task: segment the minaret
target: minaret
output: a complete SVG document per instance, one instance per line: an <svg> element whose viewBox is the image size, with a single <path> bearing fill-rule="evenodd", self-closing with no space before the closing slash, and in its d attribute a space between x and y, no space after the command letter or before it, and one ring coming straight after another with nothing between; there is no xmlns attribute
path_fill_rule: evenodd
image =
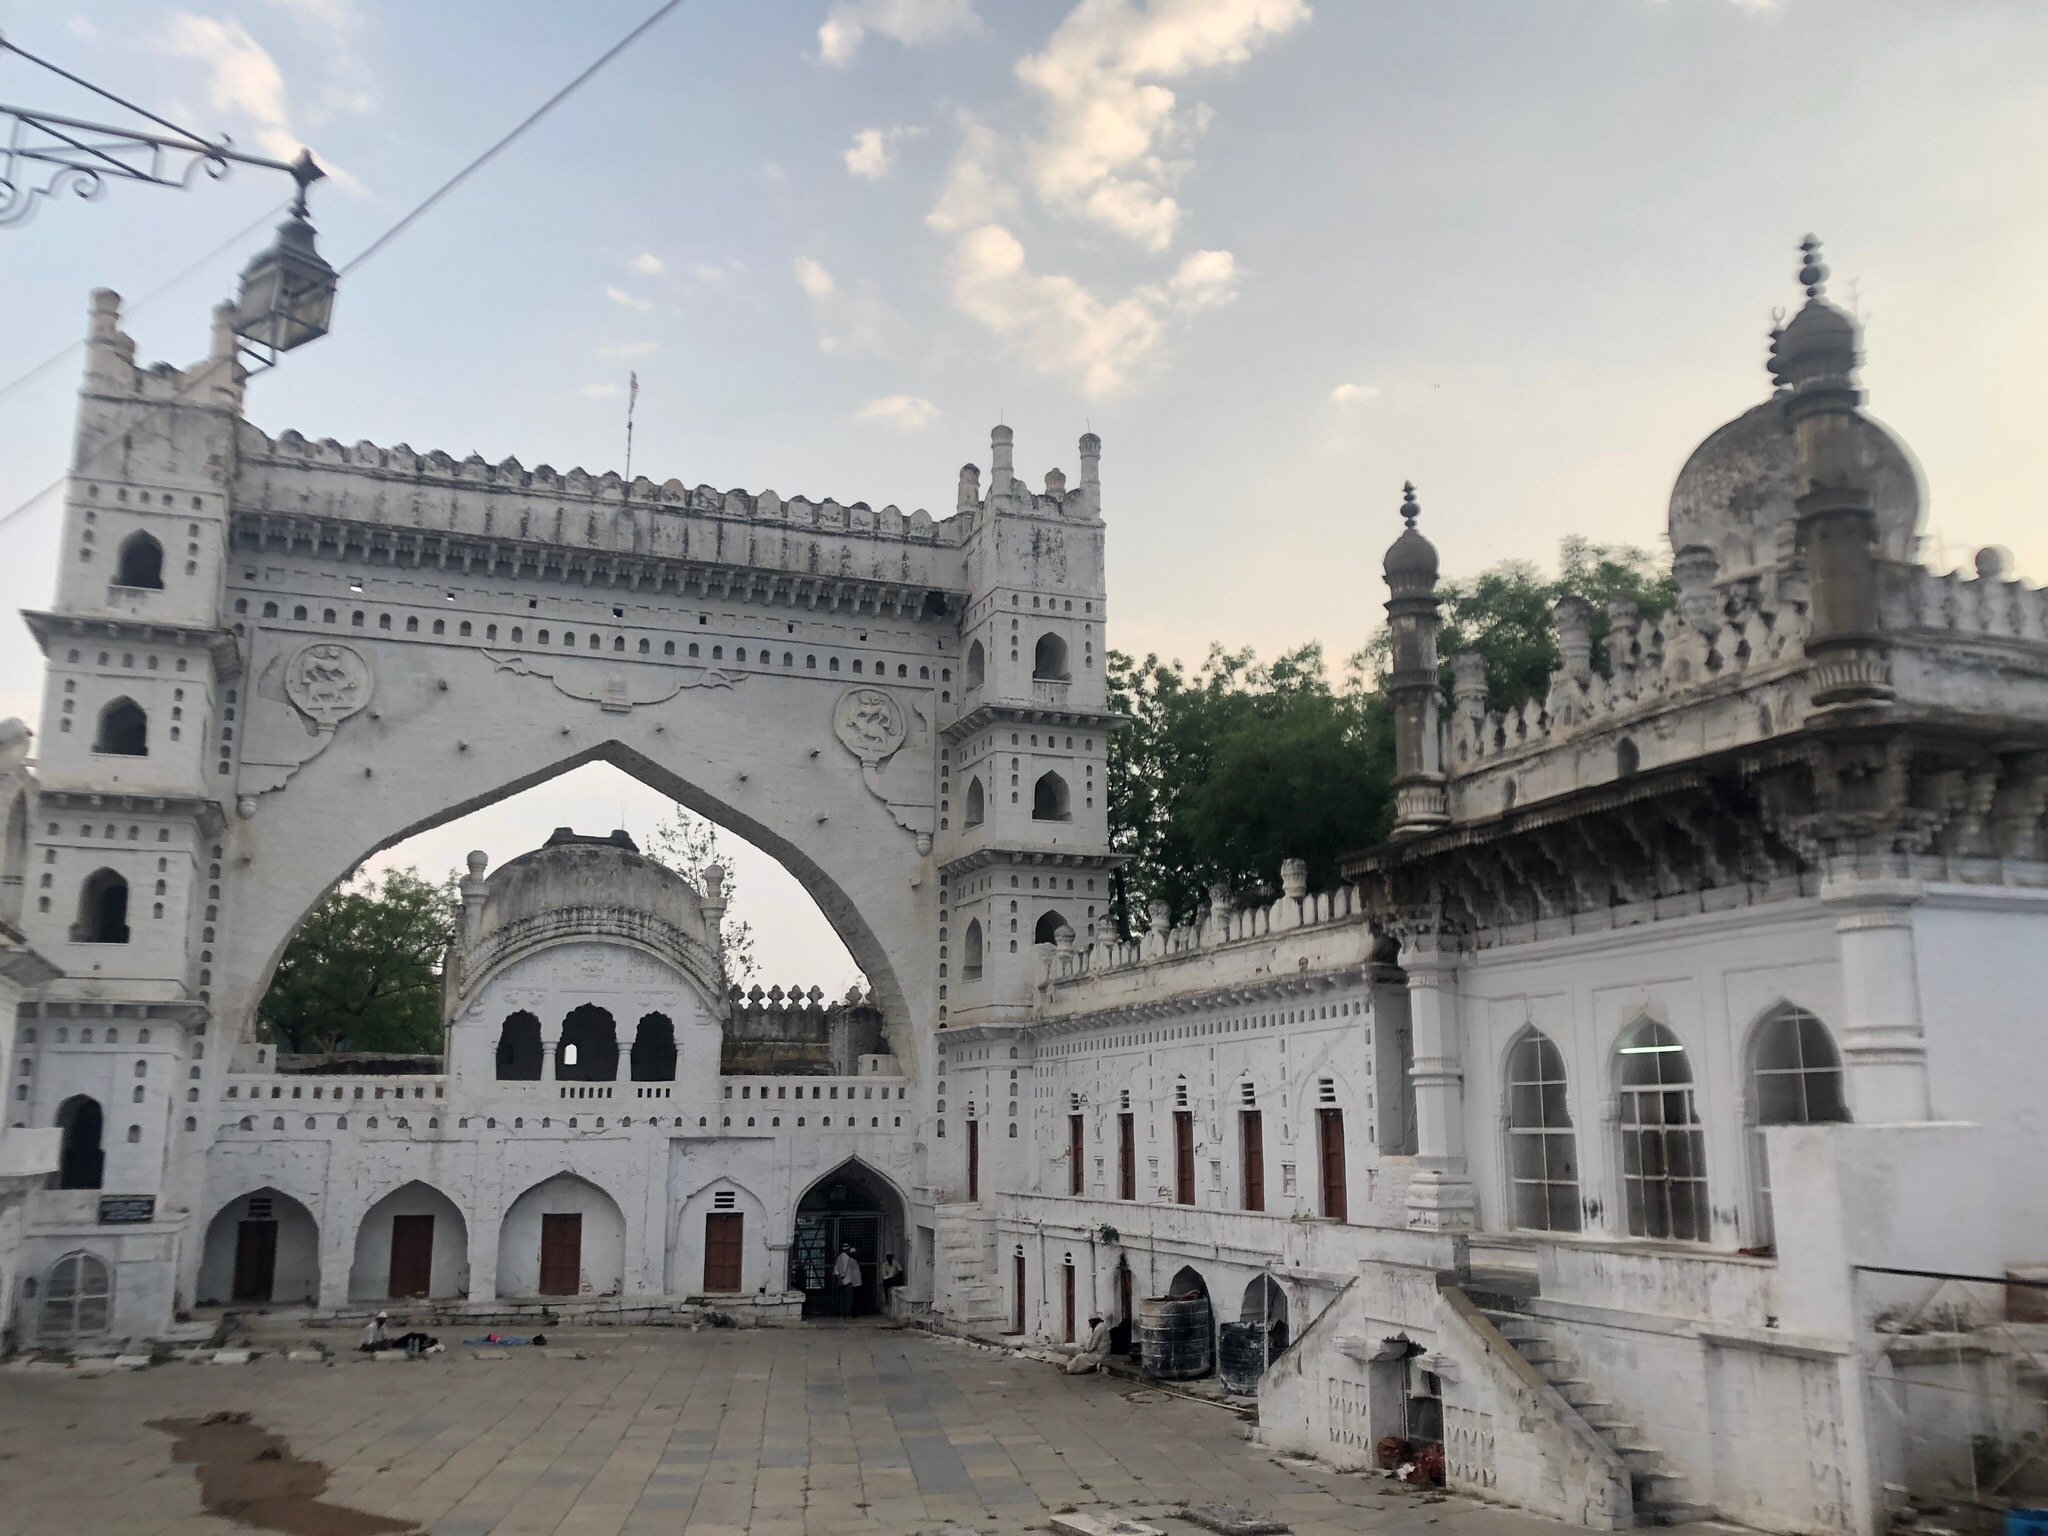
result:
<svg viewBox="0 0 2048 1536"><path fill-rule="evenodd" d="M1813 704L1822 707L1882 702L1892 696L1888 663L1880 635L1877 523L1869 492L1854 463L1861 392L1855 381L1860 339L1856 320L1824 297L1828 269L1820 259L1820 242L1810 234L1802 244L1800 279L1807 301L1776 339L1774 372L1789 390L1788 413L1795 435L1801 493L1796 500L1796 542L1810 582L1810 631L1805 650L1815 664Z"/></svg>
<svg viewBox="0 0 2048 1536"><path fill-rule="evenodd" d="M1449 821L1440 729L1441 691L1436 644L1439 620L1437 551L1417 528L1420 509L1412 483L1404 484L1401 511L1405 526L1385 556L1384 572L1390 595L1386 605L1393 642L1394 661L1389 691L1394 711L1396 774L1396 819L1390 835L1398 838L1442 827Z"/></svg>

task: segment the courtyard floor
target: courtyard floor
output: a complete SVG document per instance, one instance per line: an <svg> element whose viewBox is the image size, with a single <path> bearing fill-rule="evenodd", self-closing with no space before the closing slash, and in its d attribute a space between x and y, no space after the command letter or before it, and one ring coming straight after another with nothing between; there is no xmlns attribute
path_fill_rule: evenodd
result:
<svg viewBox="0 0 2048 1536"><path fill-rule="evenodd" d="M604 1329L550 1335L551 1345L482 1359L463 1346L417 1363L376 1363L343 1352L354 1335L327 1334L333 1365L264 1356L244 1366L176 1363L92 1378L40 1372L0 1374L0 1534L205 1536L278 1528L302 1536L366 1536L399 1530L445 1536L607 1536L657 1532L704 1536L907 1536L942 1531L1001 1533L1043 1529L1055 1511L1140 1519L1177 1533L1198 1529L1167 1514L1177 1504L1229 1503L1287 1523L1301 1536L1380 1531L1396 1536L1548 1536L1569 1529L1539 1519L1278 1458L1247 1441L1245 1423L1220 1407L1161 1396L1108 1377L1069 1378L1044 1364L910 1331L855 1325L779 1330ZM215 1509L261 1491L193 1445L151 1421L202 1419L226 1411L289 1443L257 1461L298 1493L234 1519L205 1512L202 1477Z"/></svg>

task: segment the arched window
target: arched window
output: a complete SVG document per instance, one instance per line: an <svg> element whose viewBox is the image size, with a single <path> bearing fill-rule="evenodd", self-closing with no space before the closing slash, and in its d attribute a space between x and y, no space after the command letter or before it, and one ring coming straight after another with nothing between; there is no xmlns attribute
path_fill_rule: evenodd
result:
<svg viewBox="0 0 2048 1536"><path fill-rule="evenodd" d="M1640 752L1633 739L1623 738L1616 747L1616 772L1618 777L1627 777L1636 773L1640 765Z"/></svg>
<svg viewBox="0 0 2048 1536"><path fill-rule="evenodd" d="M1032 815L1034 820L1055 821L1071 820L1070 795L1066 781L1057 773L1049 772L1039 777L1034 786Z"/></svg>
<svg viewBox="0 0 2048 1536"><path fill-rule="evenodd" d="M965 802L965 825L971 828L979 825L983 822L985 814L985 796L982 784L978 776L970 779Z"/></svg>
<svg viewBox="0 0 2048 1536"><path fill-rule="evenodd" d="M117 561L118 566L115 584L124 587L155 590L162 590L163 549L158 540L146 532L137 531L120 545Z"/></svg>
<svg viewBox="0 0 2048 1536"><path fill-rule="evenodd" d="M56 1124L60 1131L60 1160L56 1187L60 1189L99 1189L103 1187L104 1155L102 1142L104 1125L102 1109L97 1100L85 1095L78 1095L64 1101L57 1113Z"/></svg>
<svg viewBox="0 0 2048 1536"><path fill-rule="evenodd" d="M71 931L71 941L81 943L124 944L129 941L130 933L127 920L129 891L127 881L112 869L102 868L89 875L82 886L77 919Z"/></svg>
<svg viewBox="0 0 2048 1536"><path fill-rule="evenodd" d="M676 1079L677 1051L673 1022L666 1014L652 1011L639 1020L629 1062L631 1080L642 1082L667 1082Z"/></svg>
<svg viewBox="0 0 2048 1536"><path fill-rule="evenodd" d="M94 747L96 753L137 757L147 755L147 715L132 699L123 697L110 702L100 713Z"/></svg>
<svg viewBox="0 0 2048 1536"><path fill-rule="evenodd" d="M1510 1049L1507 1071L1507 1152L1511 1221L1518 1227L1542 1230L1577 1232L1581 1225L1576 1143L1567 1101L1565 1064L1557 1047L1544 1033L1531 1029L1524 1032Z"/></svg>
<svg viewBox="0 0 2048 1536"><path fill-rule="evenodd" d="M557 1052L556 1075L560 1081L611 1082L617 1077L618 1051L615 1019L606 1009L593 1004L584 1004L573 1010L566 1016Z"/></svg>
<svg viewBox="0 0 2048 1536"><path fill-rule="evenodd" d="M1694 1079L1685 1048L1668 1028L1646 1017L1624 1032L1617 1046L1621 1164L1627 1231L1632 1235L1693 1242L1708 1241L1710 1230L1704 1139L1695 1101Z"/></svg>
<svg viewBox="0 0 2048 1536"><path fill-rule="evenodd" d="M969 922L963 936L962 947L962 977L966 980L976 980L981 977L983 968L983 931L978 918Z"/></svg>
<svg viewBox="0 0 2048 1536"><path fill-rule="evenodd" d="M1040 636L1034 648L1033 679L1064 681L1070 680L1070 674L1067 643L1060 635L1050 632Z"/></svg>
<svg viewBox="0 0 2048 1536"><path fill-rule="evenodd" d="M38 1322L38 1337L46 1342L105 1332L110 1325L113 1284L110 1267L97 1256L80 1251L63 1255L46 1274Z"/></svg>
<svg viewBox="0 0 2048 1536"><path fill-rule="evenodd" d="M1062 928L1070 928L1063 916L1056 911L1047 911L1038 919L1034 929L1034 944L1056 943L1058 931Z"/></svg>
<svg viewBox="0 0 2048 1536"><path fill-rule="evenodd" d="M538 1081L542 1074L542 1046L539 1019L530 1012L522 1010L509 1014L503 1022L496 1052L496 1079L503 1081Z"/></svg>
<svg viewBox="0 0 2048 1536"><path fill-rule="evenodd" d="M983 686L985 674L985 653L983 645L978 639L970 644L965 661L966 687L971 690Z"/></svg>
<svg viewBox="0 0 2048 1536"><path fill-rule="evenodd" d="M1771 1184L1763 1126L1848 1122L1851 1117L1845 1100L1842 1062L1828 1029L1814 1014L1789 1003L1779 1003L1758 1022L1751 1039L1748 1103L1754 1242L1761 1246L1774 1245L1775 1233L1771 1204Z"/></svg>

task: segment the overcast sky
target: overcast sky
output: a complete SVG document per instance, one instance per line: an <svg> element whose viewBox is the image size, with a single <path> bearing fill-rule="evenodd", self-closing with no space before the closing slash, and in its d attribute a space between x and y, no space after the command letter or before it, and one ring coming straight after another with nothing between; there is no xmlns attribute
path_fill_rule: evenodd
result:
<svg viewBox="0 0 2048 1536"><path fill-rule="evenodd" d="M1015 427L1019 472L1074 471L1077 435L1102 433L1113 645L1198 659L1212 639L1271 651L1315 638L1341 657L1374 626L1400 482L1413 477L1448 572L1515 557L1548 562L1565 533L1655 545L1672 476L1701 436L1760 397L1771 308L1797 302L1795 244L1811 228L1867 326L1869 402L1920 457L1946 562L1995 541L2035 580L2048 575L2048 505L2033 451L2048 407L2048 3L1896 0L695 0L343 285L332 335L252 383L248 411L262 428L603 470L621 466L627 372L641 376L635 469L655 477L946 511L960 462L986 459L991 424ZM339 262L640 20L653 0L154 0L0 0L8 37L185 124L283 155L306 143L336 174L314 194L322 248ZM140 298L260 219L289 190L277 176L245 170L185 193L116 185L100 203L58 202L0 238L0 385L79 337L93 285ZM644 827L660 804L598 769L424 838L405 855L444 869L472 845L509 858L557 822ZM42 489L65 464L76 354L0 401L0 514ZM203 352L208 310L266 234L259 228L130 316L143 356L186 362ZM747 866L769 980L834 980L848 970L785 877ZM0 608L48 602L59 512L54 496L0 530ZM0 624L0 714L36 715L38 654L16 621ZM0 98L102 115L57 79L0 55Z"/></svg>

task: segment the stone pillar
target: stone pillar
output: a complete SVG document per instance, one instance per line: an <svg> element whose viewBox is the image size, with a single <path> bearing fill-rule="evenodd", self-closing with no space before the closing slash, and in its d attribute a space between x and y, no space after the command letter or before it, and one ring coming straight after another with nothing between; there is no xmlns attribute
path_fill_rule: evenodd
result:
<svg viewBox="0 0 2048 1536"><path fill-rule="evenodd" d="M1907 879L1830 876L1822 883L1821 900L1835 912L1845 1011L1840 1030L1850 1110L1857 1123L1918 1123L1932 1117L1912 910L1921 895L1918 884Z"/></svg>
<svg viewBox="0 0 2048 1536"><path fill-rule="evenodd" d="M556 1068L557 1054L563 1027L561 1019L551 1022L545 1021L541 1022L541 1082L551 1084L558 1081Z"/></svg>
<svg viewBox="0 0 2048 1536"><path fill-rule="evenodd" d="M1437 552L1416 526L1420 511L1412 484L1406 484L1401 512L1406 526L1386 553L1383 569L1390 596L1385 606L1393 642L1393 665L1388 691L1394 716L1396 817L1391 835L1396 838L1439 828L1449 821L1440 729L1441 693L1436 644L1439 621Z"/></svg>
<svg viewBox="0 0 2048 1536"><path fill-rule="evenodd" d="M1461 1024L1458 1013L1456 953L1427 942L1405 947L1402 961L1407 977L1414 1056L1411 1075L1415 1088L1415 1127L1416 1169L1408 1189L1408 1226L1413 1230L1464 1231L1474 1227L1475 1209L1466 1151Z"/></svg>
<svg viewBox="0 0 2048 1536"><path fill-rule="evenodd" d="M502 1217L501 1196L496 1171L480 1164L472 1181L476 1196L470 1211L466 1213L468 1256L468 1300L474 1303L495 1301L497 1297L497 1270ZM495 1142L479 1142L479 1152L495 1148Z"/></svg>

